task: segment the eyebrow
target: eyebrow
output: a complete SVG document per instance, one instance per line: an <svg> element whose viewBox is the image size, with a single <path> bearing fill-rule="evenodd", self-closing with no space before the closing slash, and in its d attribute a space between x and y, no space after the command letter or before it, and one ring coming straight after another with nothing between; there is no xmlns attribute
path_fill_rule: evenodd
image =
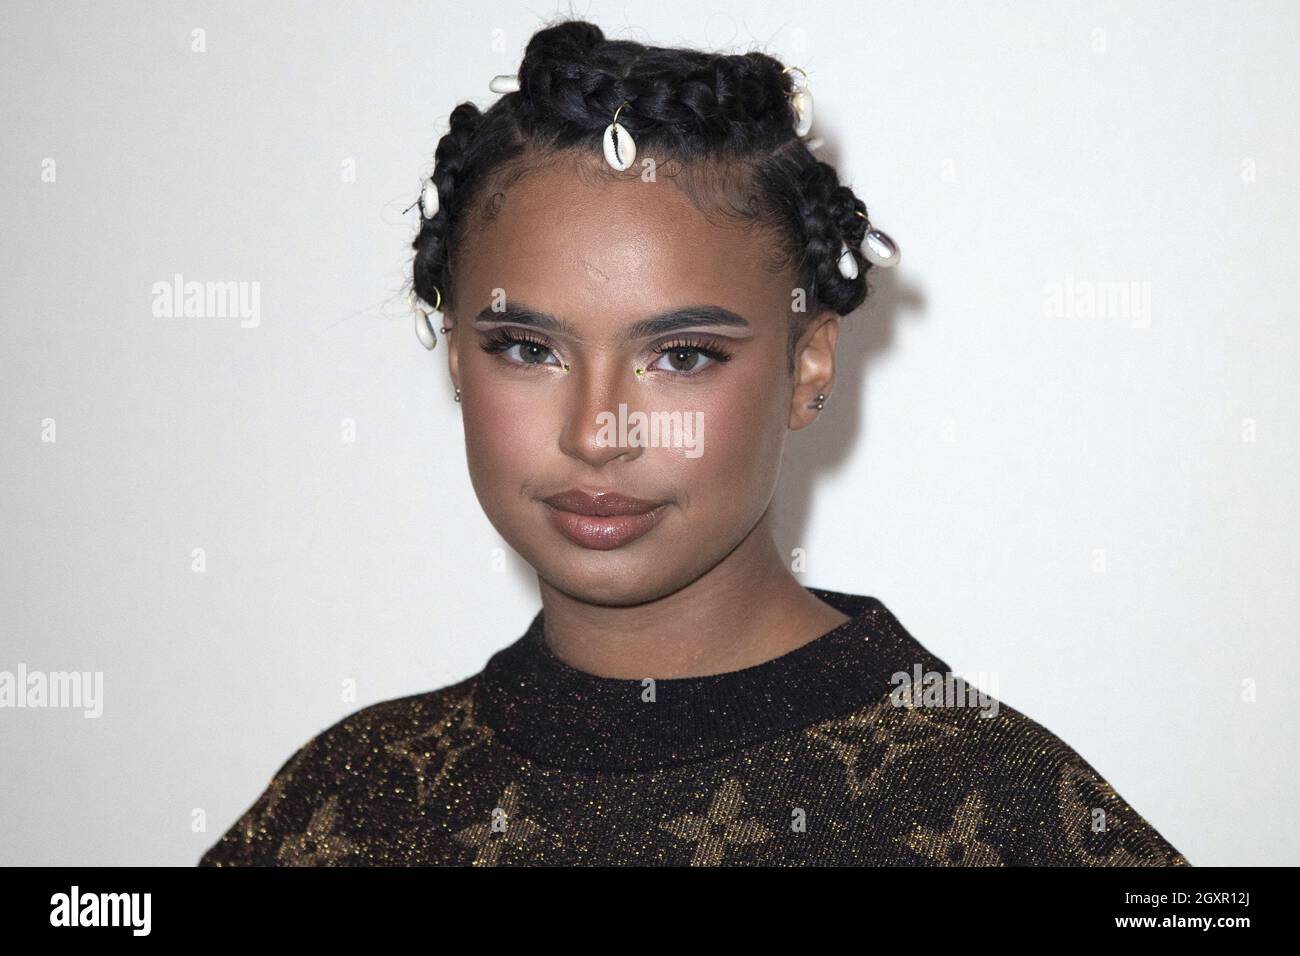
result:
<svg viewBox="0 0 1300 956"><path fill-rule="evenodd" d="M687 328L710 327L727 327L750 331L750 323L737 313L716 305L696 305L664 311L632 323L625 328L625 338L630 341L667 334ZM582 337L572 324L553 315L517 302L498 310L490 306L484 308L473 321L475 325L510 323L532 327L580 341Z"/></svg>

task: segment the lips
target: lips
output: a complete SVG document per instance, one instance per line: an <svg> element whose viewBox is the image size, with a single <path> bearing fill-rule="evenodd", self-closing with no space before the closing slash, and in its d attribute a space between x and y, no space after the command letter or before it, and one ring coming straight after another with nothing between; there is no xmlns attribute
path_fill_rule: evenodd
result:
<svg viewBox="0 0 1300 956"><path fill-rule="evenodd" d="M544 499L547 503L560 510L577 514L593 516L606 516L644 514L656 508L660 503L635 498L607 491L585 492L575 489L571 489Z"/></svg>
<svg viewBox="0 0 1300 956"><path fill-rule="evenodd" d="M543 499L550 522L568 539L581 546L596 550L612 550L646 534L657 524L666 508L666 504L629 497L612 492L588 492L572 489Z"/></svg>

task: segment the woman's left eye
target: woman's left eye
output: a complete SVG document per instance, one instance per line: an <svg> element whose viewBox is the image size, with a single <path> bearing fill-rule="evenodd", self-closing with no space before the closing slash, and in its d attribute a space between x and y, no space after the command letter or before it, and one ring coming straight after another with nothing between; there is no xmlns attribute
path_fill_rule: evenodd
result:
<svg viewBox="0 0 1300 956"><path fill-rule="evenodd" d="M652 367L675 374L686 375L698 374L702 368L727 361L731 358L731 354L715 345L698 342L676 342L654 349L655 353L661 356ZM702 365L698 360L702 357L707 361ZM666 361L668 366L662 365Z"/></svg>

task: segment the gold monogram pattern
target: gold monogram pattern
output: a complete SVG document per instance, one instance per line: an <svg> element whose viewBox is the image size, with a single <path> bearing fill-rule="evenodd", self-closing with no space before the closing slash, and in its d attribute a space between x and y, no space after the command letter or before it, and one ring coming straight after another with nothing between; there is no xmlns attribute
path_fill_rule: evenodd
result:
<svg viewBox="0 0 1300 956"><path fill-rule="evenodd" d="M924 855L938 865L989 866L1004 865L996 847L982 841L979 837L979 828L984 816L984 799L979 791L972 791L965 798L955 812L951 826L944 830L916 825L908 843L912 849Z"/></svg>
<svg viewBox="0 0 1300 956"><path fill-rule="evenodd" d="M898 706L887 696L873 707L860 710L845 717L824 722L807 730L807 736L811 741L829 748L844 765L846 786L850 797L858 801L872 796L883 779L898 762L925 748L937 745L958 735L959 730L941 719L942 712L909 706Z"/></svg>
<svg viewBox="0 0 1300 956"><path fill-rule="evenodd" d="M882 698L833 718L713 757L645 771L571 771L536 763L512 749L478 717L473 680L451 688L362 710L311 741L287 762L252 808L202 858L205 865L441 864L478 866L666 863L699 866L819 863L870 865L985 866L1011 865L1182 866L1191 865L1064 742L1009 706L987 719L971 709ZM790 826L792 807L802 810L803 828Z"/></svg>
<svg viewBox="0 0 1300 956"><path fill-rule="evenodd" d="M472 866L495 866L500 862L503 852L509 847L523 847L542 833L543 828L521 813L522 789L518 783L511 782L506 788L492 811L490 820L473 824L457 832L454 839L476 851Z"/></svg>
<svg viewBox="0 0 1300 956"><path fill-rule="evenodd" d="M774 834L757 819L744 816L745 803L742 783L738 778L732 777L727 779L712 796L707 812L703 816L689 812L659 826L675 837L695 844L695 850L690 862L691 866L715 866L721 864L728 845L743 845L770 840Z"/></svg>
<svg viewBox="0 0 1300 956"><path fill-rule="evenodd" d="M276 855L278 861L287 866L317 866L337 863L358 849L359 844L334 832L340 821L339 798L332 794L314 812L304 832L286 837L281 843Z"/></svg>
<svg viewBox="0 0 1300 956"><path fill-rule="evenodd" d="M415 770L417 778L417 802L422 806L454 770L457 762L464 753L482 744L490 738L491 730L476 721L473 689L457 700L448 714L421 733L388 743L385 748L388 753L409 761Z"/></svg>
<svg viewBox="0 0 1300 956"><path fill-rule="evenodd" d="M1152 838L1149 828L1141 825L1111 786L1085 765L1071 763L1063 766L1058 782L1057 790L1060 824L1076 862L1097 866L1115 866L1124 867L1162 865L1191 865L1180 853L1165 854ZM1119 840L1131 839L1137 848L1129 848L1120 843L1103 853L1089 845L1089 836L1098 833L1116 835Z"/></svg>

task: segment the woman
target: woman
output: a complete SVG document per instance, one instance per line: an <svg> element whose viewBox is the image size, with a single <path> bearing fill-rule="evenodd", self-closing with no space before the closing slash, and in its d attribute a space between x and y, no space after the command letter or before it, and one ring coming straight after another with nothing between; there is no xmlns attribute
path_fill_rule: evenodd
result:
<svg viewBox="0 0 1300 956"><path fill-rule="evenodd" d="M833 388L838 319L864 302L868 268L897 261L897 248L867 221L865 204L808 150L811 95L800 72L758 52L736 57L607 40L593 24L569 20L533 36L517 75L492 82L504 95L484 114L468 102L455 108L421 199L412 291L444 317L454 398L462 404L471 483L494 528L537 571L542 607L526 633L473 676L446 688L365 707L322 732L288 759L256 802L203 858L201 864L576 864L1187 865L1187 861L1066 744L1025 716L968 686L912 638L876 598L801 586L773 544L770 510L788 431L813 426ZM437 344L427 311L416 322L426 348Z"/></svg>

